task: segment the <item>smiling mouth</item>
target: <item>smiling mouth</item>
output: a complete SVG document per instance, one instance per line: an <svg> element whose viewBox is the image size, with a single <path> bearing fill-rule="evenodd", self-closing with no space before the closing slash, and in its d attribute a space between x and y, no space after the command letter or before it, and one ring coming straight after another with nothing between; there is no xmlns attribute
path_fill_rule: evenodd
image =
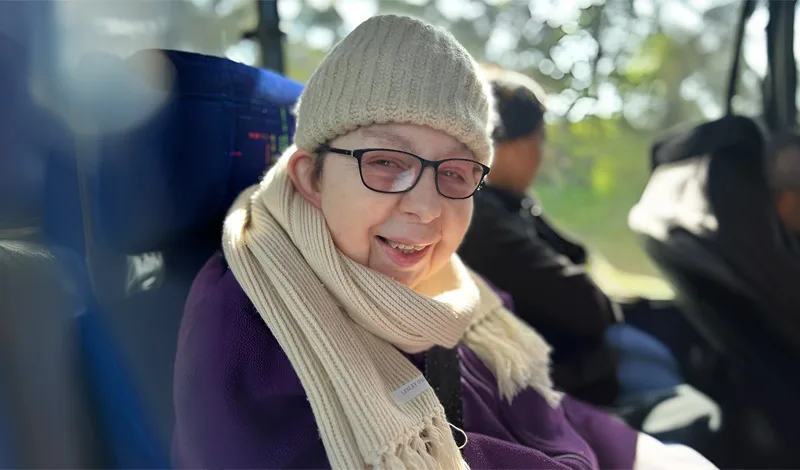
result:
<svg viewBox="0 0 800 470"><path fill-rule="evenodd" d="M376 236L381 242L398 251L404 254L408 255L415 254L423 250L430 245L410 245L396 242L380 236Z"/></svg>

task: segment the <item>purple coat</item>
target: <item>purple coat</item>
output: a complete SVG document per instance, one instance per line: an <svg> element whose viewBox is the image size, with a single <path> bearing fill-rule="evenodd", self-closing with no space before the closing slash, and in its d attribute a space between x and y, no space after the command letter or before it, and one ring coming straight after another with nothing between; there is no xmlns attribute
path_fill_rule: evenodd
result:
<svg viewBox="0 0 800 470"><path fill-rule="evenodd" d="M173 464L178 468L329 468L329 463L305 392L287 357L226 265L222 255L216 254L198 274L190 293L180 331L175 377L176 424L173 445ZM470 468L596 469L600 468L629 469L633 466L637 437L635 431L601 411L566 396L559 409L553 409L533 390L522 391L510 405L499 397L495 378L471 350L460 345L464 426L469 441L462 452Z"/></svg>

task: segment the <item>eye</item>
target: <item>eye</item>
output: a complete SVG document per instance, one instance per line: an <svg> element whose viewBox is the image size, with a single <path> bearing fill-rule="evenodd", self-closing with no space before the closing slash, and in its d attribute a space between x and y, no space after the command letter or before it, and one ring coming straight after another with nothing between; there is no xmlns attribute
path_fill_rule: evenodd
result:
<svg viewBox="0 0 800 470"><path fill-rule="evenodd" d="M379 160L375 160L371 163L374 165L388 167L399 167L399 165L395 162L390 160L384 159L377 159Z"/></svg>
<svg viewBox="0 0 800 470"><path fill-rule="evenodd" d="M464 177L462 175L455 171L449 169L445 169L440 171L440 174L444 175L445 177L452 178L456 179L460 181L465 181Z"/></svg>
<svg viewBox="0 0 800 470"><path fill-rule="evenodd" d="M411 158L403 154L389 151L371 151L364 154L362 158L362 165L365 164L372 168L386 170L395 170L402 171L413 166L414 162Z"/></svg>

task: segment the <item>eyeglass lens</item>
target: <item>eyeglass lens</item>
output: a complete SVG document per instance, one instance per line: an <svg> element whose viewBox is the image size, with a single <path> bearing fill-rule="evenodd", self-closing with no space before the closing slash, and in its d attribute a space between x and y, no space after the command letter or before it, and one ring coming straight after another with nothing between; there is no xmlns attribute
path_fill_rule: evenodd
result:
<svg viewBox="0 0 800 470"><path fill-rule="evenodd" d="M361 161L361 173L364 184L373 190L390 193L407 191L412 187L419 177L422 167L422 163L419 159L405 153L388 150L373 150L362 153ZM465 198L473 194L481 181L483 174L483 167L476 162L464 159L450 159L441 162L436 173L438 190L443 196L453 198Z"/></svg>

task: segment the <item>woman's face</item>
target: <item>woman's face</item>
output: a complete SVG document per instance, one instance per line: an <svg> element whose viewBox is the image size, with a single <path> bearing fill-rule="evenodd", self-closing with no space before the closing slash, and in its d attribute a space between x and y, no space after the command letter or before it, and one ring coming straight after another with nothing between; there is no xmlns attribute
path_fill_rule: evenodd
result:
<svg viewBox="0 0 800 470"><path fill-rule="evenodd" d="M426 168L416 186L407 193L386 194L373 191L362 183L357 158L327 152L321 177L316 186L318 196L317 205L322 210L336 246L347 256L359 263L384 274L413 289L445 265L461 243L469 225L473 208L472 198L460 200L447 199L437 192L433 168ZM410 124L389 124L368 126L336 139L330 143L331 147L352 150L366 148L382 148L406 151L432 161L448 158L474 158L473 154L461 143L446 133L429 128Z"/></svg>

